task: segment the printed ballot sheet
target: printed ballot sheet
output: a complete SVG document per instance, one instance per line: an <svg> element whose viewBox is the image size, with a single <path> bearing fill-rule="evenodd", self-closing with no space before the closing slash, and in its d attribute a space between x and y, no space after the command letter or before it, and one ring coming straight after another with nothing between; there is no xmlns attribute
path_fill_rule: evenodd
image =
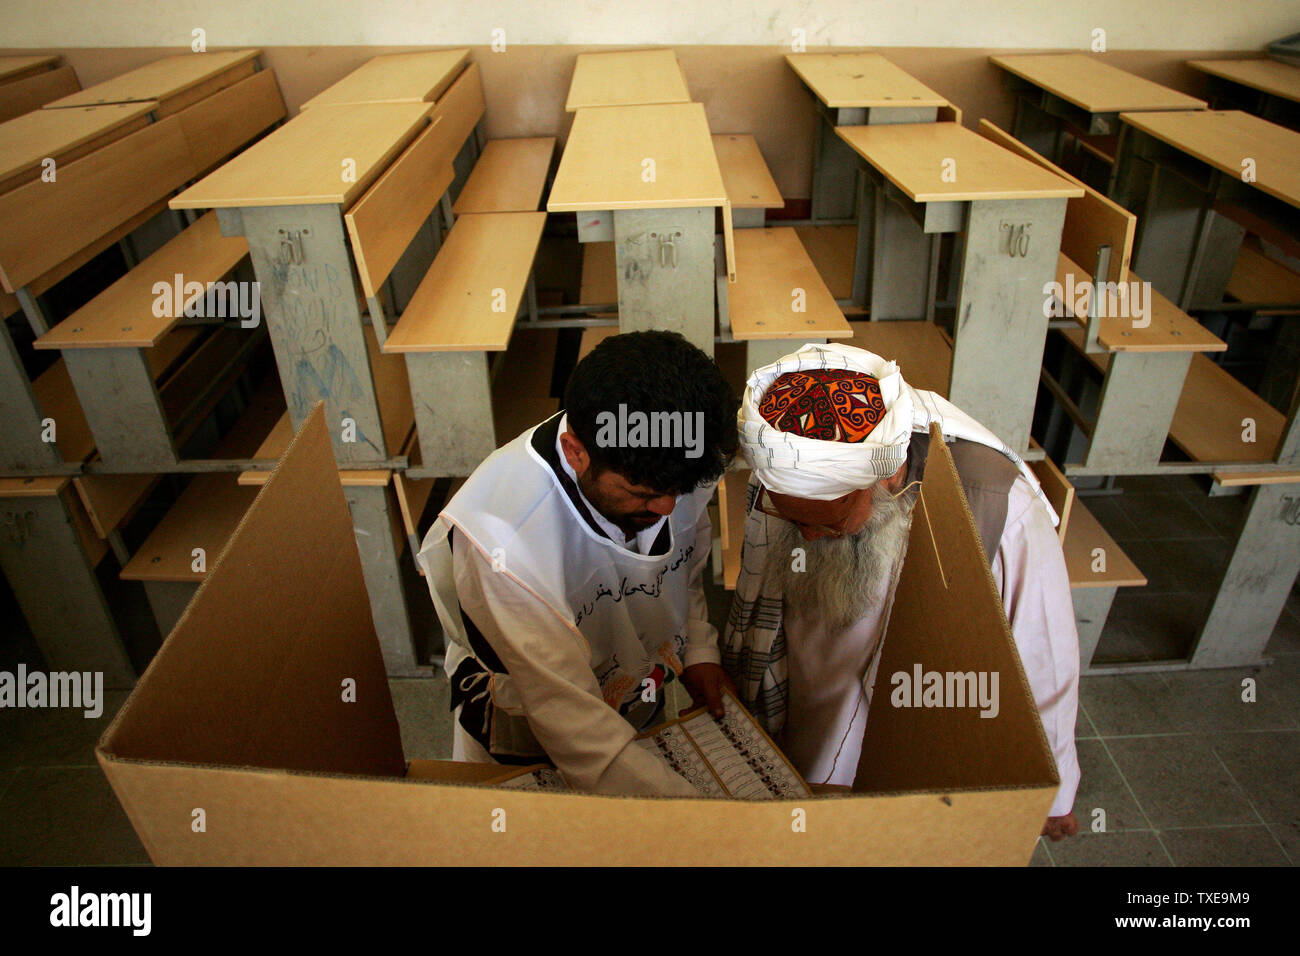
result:
<svg viewBox="0 0 1300 956"><path fill-rule="evenodd" d="M724 693L724 717L718 720L702 709L639 736L636 742L665 761L705 796L750 800L785 799L812 796L807 785L740 703L729 693Z"/></svg>
<svg viewBox="0 0 1300 956"><path fill-rule="evenodd" d="M639 735L635 743L665 762L705 796L746 800L790 799L811 796L808 786L740 703L729 693L724 693L725 716L717 720L703 708ZM564 790L568 788L560 772L553 767L538 765L512 771L490 782L490 786L527 790Z"/></svg>

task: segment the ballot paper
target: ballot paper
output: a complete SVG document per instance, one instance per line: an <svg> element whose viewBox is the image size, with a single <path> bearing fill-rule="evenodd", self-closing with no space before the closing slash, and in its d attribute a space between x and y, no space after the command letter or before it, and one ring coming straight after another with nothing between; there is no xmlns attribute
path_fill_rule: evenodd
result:
<svg viewBox="0 0 1300 956"><path fill-rule="evenodd" d="M633 742L664 762L699 791L702 796L748 800L792 799L812 796L809 787L739 702L729 693L724 693L724 718L716 719L703 708L640 734ZM559 771L552 767L538 765L514 770L492 781L487 785L527 790L568 789Z"/></svg>

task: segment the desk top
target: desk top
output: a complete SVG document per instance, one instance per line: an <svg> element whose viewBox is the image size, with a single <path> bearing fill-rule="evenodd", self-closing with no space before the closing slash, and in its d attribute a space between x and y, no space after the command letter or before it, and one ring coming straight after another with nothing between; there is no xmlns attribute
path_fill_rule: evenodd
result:
<svg viewBox="0 0 1300 956"><path fill-rule="evenodd" d="M1084 194L1083 188L1052 173L1033 162L1016 155L957 123L923 123L912 124L836 127L836 132L851 148L915 202L1078 197ZM952 169L951 182L944 182L945 169Z"/></svg>
<svg viewBox="0 0 1300 956"><path fill-rule="evenodd" d="M385 104L354 104L304 111L175 198L170 203L172 208L215 208L309 204L350 204L388 165L392 158L417 135L433 105L428 103L393 103ZM354 181L344 181L344 160L355 161Z"/></svg>
<svg viewBox="0 0 1300 956"><path fill-rule="evenodd" d="M0 81L17 76L40 67L55 64L61 57L57 54L49 55L13 56L0 57Z"/></svg>
<svg viewBox="0 0 1300 956"><path fill-rule="evenodd" d="M262 53L260 49L207 53L191 53L163 58L46 104L46 109L158 100L172 97L217 75L253 59Z"/></svg>
<svg viewBox="0 0 1300 956"><path fill-rule="evenodd" d="M384 102L434 102L459 74L468 58L469 49L457 49L387 55L375 57L304 103L303 109L316 106Z"/></svg>
<svg viewBox="0 0 1300 956"><path fill-rule="evenodd" d="M565 108L569 113L586 107L635 105L690 102L690 98L684 74L672 49L578 54Z"/></svg>
<svg viewBox="0 0 1300 956"><path fill-rule="evenodd" d="M1206 108L1206 102L1107 64L1094 54L1080 53L991 56L992 63L1091 113L1110 113L1126 110L1201 110Z"/></svg>
<svg viewBox="0 0 1300 956"><path fill-rule="evenodd" d="M1260 59L1218 60L1190 60L1187 65L1203 72L1249 87L1293 101L1300 101L1300 68L1273 59L1264 58Z"/></svg>
<svg viewBox="0 0 1300 956"><path fill-rule="evenodd" d="M1243 159L1250 158L1255 161L1256 188L1293 206L1300 207L1300 166L1295 159L1300 153L1300 133L1274 124L1254 115L1240 111L1198 111L1173 113L1122 113L1121 120L1166 143L1232 176L1241 177Z"/></svg>
<svg viewBox="0 0 1300 956"><path fill-rule="evenodd" d="M550 212L561 211L716 206L725 204L726 193L703 108L699 102L585 109L577 111L546 207ZM648 159L654 162L652 182L642 178L651 168L642 162Z"/></svg>
<svg viewBox="0 0 1300 956"><path fill-rule="evenodd" d="M828 107L939 107L948 105L948 100L878 53L786 54L787 62L819 100Z"/></svg>
<svg viewBox="0 0 1300 956"><path fill-rule="evenodd" d="M34 110L0 124L0 182L38 166L46 156L58 160L61 156L132 121L147 114L158 106L154 101L62 110Z"/></svg>

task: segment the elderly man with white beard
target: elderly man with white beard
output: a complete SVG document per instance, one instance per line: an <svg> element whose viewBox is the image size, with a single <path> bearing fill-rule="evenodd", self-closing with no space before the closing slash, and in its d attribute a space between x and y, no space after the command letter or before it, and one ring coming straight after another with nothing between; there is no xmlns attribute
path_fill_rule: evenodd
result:
<svg viewBox="0 0 1300 956"><path fill-rule="evenodd" d="M939 424L952 453L1062 780L1042 833L1056 840L1078 832L1072 806L1080 775L1074 742L1079 666L1078 642L1068 579L1053 512L1026 464L992 433L938 395L908 387L895 364L863 350L843 345L809 345L750 375L738 417L742 452L752 471L740 575L723 640L723 664L739 689L741 700L768 729L809 784L852 785L861 750L883 634L906 549L916 489L924 473L931 421Z"/></svg>

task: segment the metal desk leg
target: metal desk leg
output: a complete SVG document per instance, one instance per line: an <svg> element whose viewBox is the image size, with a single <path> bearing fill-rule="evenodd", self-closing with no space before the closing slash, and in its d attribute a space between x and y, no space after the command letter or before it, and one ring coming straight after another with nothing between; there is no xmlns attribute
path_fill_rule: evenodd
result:
<svg viewBox="0 0 1300 956"><path fill-rule="evenodd" d="M954 334L955 339L949 399L1003 439L1015 452L1027 451L1048 324L1043 309L1045 290L1054 280L1066 199L978 201L970 203Z"/></svg>
<svg viewBox="0 0 1300 956"><path fill-rule="evenodd" d="M0 472L40 474L63 464L56 443L42 441L44 412L35 396L30 381L4 321L0 319L0 423ZM55 421L56 438L62 424Z"/></svg>
<svg viewBox="0 0 1300 956"><path fill-rule="evenodd" d="M855 110L853 116L841 116L848 111L827 111L818 103L816 126L814 137L810 218L814 221L852 219L855 214L855 182L859 160L855 152L835 133L834 125L855 125L865 122L865 110Z"/></svg>
<svg viewBox="0 0 1300 956"><path fill-rule="evenodd" d="M1126 466L1153 465L1159 461L1193 354L1189 352L1142 353L1114 352L1102 386L1100 402L1084 464L1090 468L1112 467L1121 472Z"/></svg>
<svg viewBox="0 0 1300 956"><path fill-rule="evenodd" d="M103 672L105 685L116 688L133 686L136 676L92 565L79 540L73 518L61 494L0 499L0 563L50 670Z"/></svg>
<svg viewBox="0 0 1300 956"><path fill-rule="evenodd" d="M406 352L406 360L417 429L425 467L440 476L467 476L496 448L489 368L485 352Z"/></svg>
<svg viewBox="0 0 1300 956"><path fill-rule="evenodd" d="M337 463L356 466L382 459L399 450L385 448L381 419L362 326L362 320L340 208L331 204L275 207L245 207L240 212L261 294L262 311L266 319L294 430L298 429L317 401L323 399ZM343 419L355 421L355 441L344 441Z"/></svg>
<svg viewBox="0 0 1300 956"><path fill-rule="evenodd" d="M676 331L707 354L713 356L715 294L714 207L614 210L614 231L619 299L620 332L642 331L654 329Z"/></svg>
<svg viewBox="0 0 1300 956"><path fill-rule="evenodd" d="M1118 589L1113 586L1108 587L1075 587L1071 589L1079 643L1081 670L1085 671L1090 667L1104 627Z"/></svg>
<svg viewBox="0 0 1300 956"><path fill-rule="evenodd" d="M142 582L160 634L165 639L173 629L197 591L199 584L194 582L180 581L146 581Z"/></svg>
<svg viewBox="0 0 1300 956"><path fill-rule="evenodd" d="M1300 569L1300 483L1259 485L1251 493L1245 520L1210 612L1196 640L1190 662L1193 669L1252 665L1260 660Z"/></svg>
<svg viewBox="0 0 1300 956"><path fill-rule="evenodd" d="M177 455L158 391L143 349L135 348L64 349L63 357L102 460L111 468L127 471L164 471L176 466Z"/></svg>
<svg viewBox="0 0 1300 956"><path fill-rule="evenodd" d="M380 643L387 673L391 676L409 676L418 673L413 634L400 567L400 555L393 532L396 503L392 500L388 486L343 486L350 509L376 633Z"/></svg>
<svg viewBox="0 0 1300 956"><path fill-rule="evenodd" d="M869 305L871 321L895 319L917 319L926 317L931 275L932 236L926 233L900 204L890 198L892 188L873 183L871 188L863 187L863 218L859 224L859 237L853 289L855 305Z"/></svg>

